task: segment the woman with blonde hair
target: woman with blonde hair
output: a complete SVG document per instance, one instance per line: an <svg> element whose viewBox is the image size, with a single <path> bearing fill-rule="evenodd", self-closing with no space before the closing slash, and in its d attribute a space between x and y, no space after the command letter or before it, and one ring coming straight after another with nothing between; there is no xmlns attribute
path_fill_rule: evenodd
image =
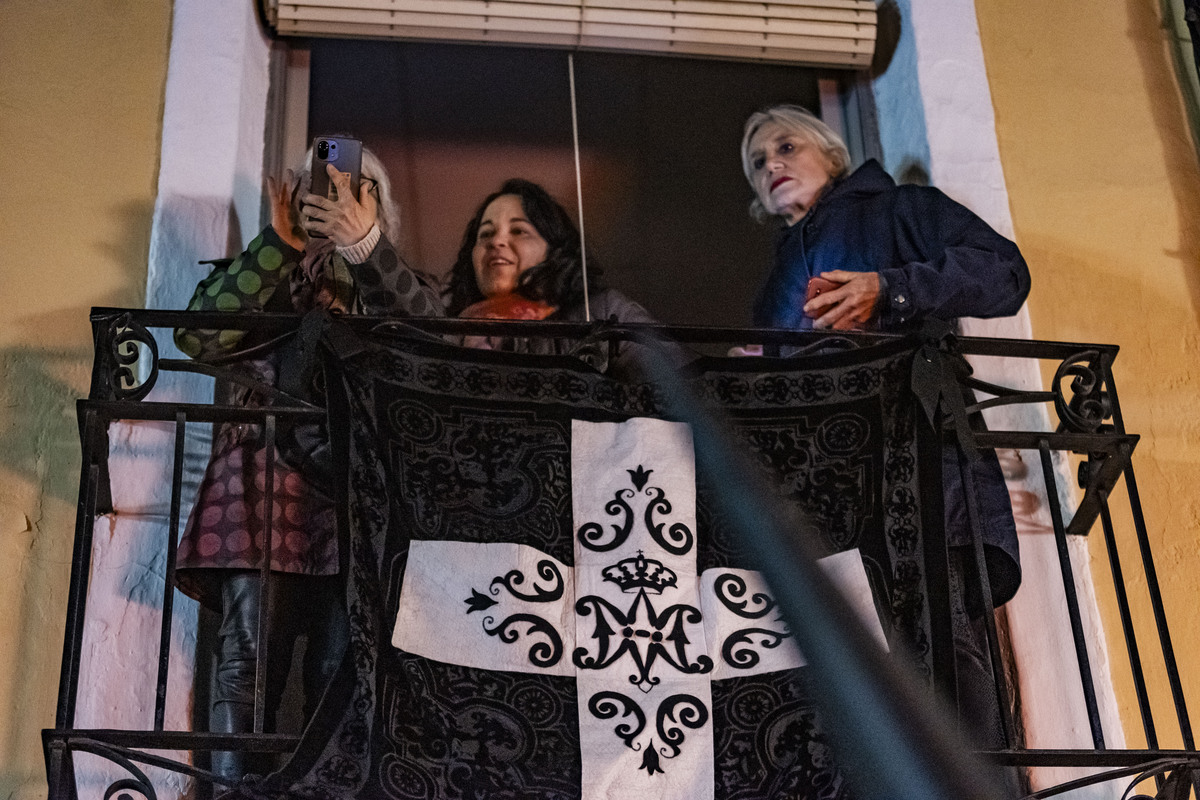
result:
<svg viewBox="0 0 1200 800"><path fill-rule="evenodd" d="M886 332L910 332L932 317L953 323L958 317L994 317L1016 314L1030 291L1029 271L1016 245L993 230L982 219L934 187L897 185L874 159L851 171L846 145L831 128L799 105L771 106L751 115L745 125L741 148L742 166L755 195L750 210L759 219L774 217L780 220L773 265L755 303L754 318L758 326L789 329L868 329ZM1003 733L983 625L983 598L971 587L978 585L973 550L976 534L982 539L993 605L1008 602L1020 584L1021 573L1017 538L1006 487L994 451L969 456L950 444L942 452L946 544L949 555L953 635L959 708L964 723L974 730L981 746L1004 747ZM968 487L972 487L979 516L975 527L968 518Z"/></svg>
<svg viewBox="0 0 1200 800"><path fill-rule="evenodd" d="M756 218L778 217L782 221L773 266L755 305L755 322L761 326L800 329L872 327L887 331L909 330L926 318L999 317L1017 313L1031 286L1028 269L1016 245L990 228L982 219L935 188L896 184L874 159L850 172L848 150L838 134L804 108L784 103L756 112L746 121L741 149L743 169L755 195L751 208ZM808 300L809 278L821 278L823 291Z"/></svg>

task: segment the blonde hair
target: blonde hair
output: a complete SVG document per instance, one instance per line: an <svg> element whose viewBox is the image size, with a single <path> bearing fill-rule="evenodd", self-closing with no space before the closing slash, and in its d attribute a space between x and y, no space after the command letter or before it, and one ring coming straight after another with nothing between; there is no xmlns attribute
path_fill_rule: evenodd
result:
<svg viewBox="0 0 1200 800"><path fill-rule="evenodd" d="M803 138L816 145L832 164L831 177L836 178L845 174L849 169L850 157L846 144L834 130L805 108L794 104L777 104L755 112L746 120L741 147L741 156L744 175L753 188L751 156L750 151L751 141L764 125L772 123L792 134ZM760 222L772 215L765 209L755 190L755 197L750 205L750 215Z"/></svg>
<svg viewBox="0 0 1200 800"><path fill-rule="evenodd" d="M381 160L367 147L362 148L361 178L373 181L375 185L374 191L378 205L376 221L382 234L394 243L400 229L400 209L392 193L389 176ZM311 146L305 154L300 164L294 169L294 173L299 180L301 191L297 192L297 198L301 197L311 186L311 166L313 153Z"/></svg>

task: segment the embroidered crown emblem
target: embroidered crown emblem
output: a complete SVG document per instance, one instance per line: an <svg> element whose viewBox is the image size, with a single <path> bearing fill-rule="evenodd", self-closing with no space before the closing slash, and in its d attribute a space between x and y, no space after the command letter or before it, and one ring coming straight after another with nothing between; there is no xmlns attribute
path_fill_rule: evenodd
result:
<svg viewBox="0 0 1200 800"><path fill-rule="evenodd" d="M636 557L624 559L603 569L602 573L604 580L616 583L622 592L630 593L643 589L652 594L661 594L665 588L676 586L676 574L659 561L645 558L640 549Z"/></svg>

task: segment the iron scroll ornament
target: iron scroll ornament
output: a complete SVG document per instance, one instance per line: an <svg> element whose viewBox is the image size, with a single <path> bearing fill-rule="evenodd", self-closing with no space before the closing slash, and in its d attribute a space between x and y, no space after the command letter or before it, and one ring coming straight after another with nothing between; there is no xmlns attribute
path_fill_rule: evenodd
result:
<svg viewBox="0 0 1200 800"><path fill-rule="evenodd" d="M1073 432L1086 433L1096 433L1112 413L1112 403L1104 378L1104 371L1100 362L1100 353L1095 350L1085 350L1063 360L1056 371L1053 382L1054 402L1062 426ZM1069 377L1071 381L1068 388L1063 386Z"/></svg>
<svg viewBox="0 0 1200 800"><path fill-rule="evenodd" d="M77 752L87 752L105 759L119 766L133 777L119 779L110 784L104 791L103 800L111 800L115 797L121 800L131 800L130 791L148 800L158 800L154 787L146 774L133 763L124 753L129 752L124 748L119 748L106 745L91 739L74 737L67 740L67 748Z"/></svg>
<svg viewBox="0 0 1200 800"><path fill-rule="evenodd" d="M108 360L110 388L115 400L140 401L148 395L156 383L159 371L159 353L156 341L146 328L133 320L131 314L127 312L114 319L109 326L106 338L109 342ZM150 353L150 372L140 383L133 368L141 359L141 351L138 345L144 346Z"/></svg>

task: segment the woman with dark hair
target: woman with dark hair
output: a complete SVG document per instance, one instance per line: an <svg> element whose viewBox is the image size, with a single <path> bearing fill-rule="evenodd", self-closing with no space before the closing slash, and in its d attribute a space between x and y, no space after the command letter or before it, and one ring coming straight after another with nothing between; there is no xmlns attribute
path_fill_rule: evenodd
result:
<svg viewBox="0 0 1200 800"><path fill-rule="evenodd" d="M655 322L644 308L615 290L603 288L598 267L589 259L585 276L580 233L563 207L540 185L523 179L511 179L483 200L466 229L445 295L448 315L477 318L583 321ZM582 355L572 342L563 340L471 337L465 343L470 346L541 354L573 352ZM635 344L620 343L615 362L607 367L617 377L637 374Z"/></svg>
<svg viewBox="0 0 1200 800"><path fill-rule="evenodd" d="M508 195L518 203L526 221L546 244L546 252L539 262L518 273L516 285L502 287L532 300L545 301L560 307L583 305L584 283L580 235L564 208L539 185L523 179L509 179L502 187L485 198L468 224L452 271L447 296L447 314L455 316L486 298L481 283L493 294L497 293L495 283L476 275L475 252L477 246L489 242L496 246L496 220L492 219L484 226L484 217L493 203ZM593 264L589 264L587 289L591 292L601 293L601 271Z"/></svg>

